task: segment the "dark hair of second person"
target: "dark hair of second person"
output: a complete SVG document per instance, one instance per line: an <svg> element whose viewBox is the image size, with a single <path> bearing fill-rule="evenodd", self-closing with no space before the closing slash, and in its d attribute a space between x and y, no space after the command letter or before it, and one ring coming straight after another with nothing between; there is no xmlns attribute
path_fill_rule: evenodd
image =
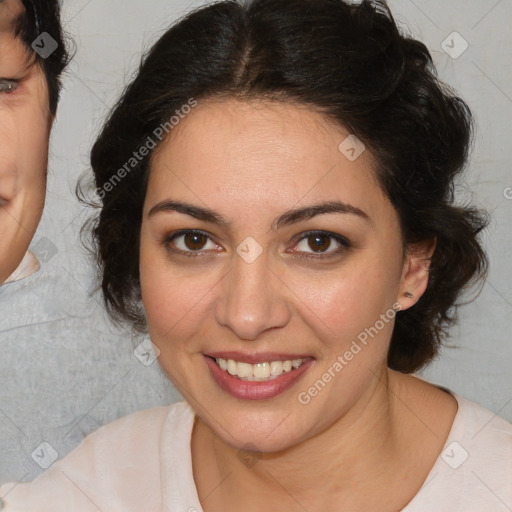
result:
<svg viewBox="0 0 512 512"><path fill-rule="evenodd" d="M70 58L66 48L64 35L61 23L61 12L59 0L22 0L25 11L14 20L14 32L17 37L21 38L31 55L43 69L46 77L49 92L50 110L53 115L56 111L62 85L61 80L61 74L69 62ZM32 50L32 43L44 32L50 35L57 44L56 49L48 56L44 58Z"/></svg>

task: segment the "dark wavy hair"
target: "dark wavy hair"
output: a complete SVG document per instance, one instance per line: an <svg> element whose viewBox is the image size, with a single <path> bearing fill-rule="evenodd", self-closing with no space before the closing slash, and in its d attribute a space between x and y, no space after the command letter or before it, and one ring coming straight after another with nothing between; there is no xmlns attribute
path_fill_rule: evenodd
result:
<svg viewBox="0 0 512 512"><path fill-rule="evenodd" d="M101 213L84 227L84 233L91 231L106 306L114 321L128 320L137 329L146 329L141 302L139 274L139 233L152 151L116 184L111 181L139 147L189 99L230 98L274 100L304 105L328 116L349 129L368 147L378 162L377 178L400 217L404 246L428 239L437 239L427 290L413 307L398 313L389 351L388 367L404 373L415 372L434 358L455 319L462 291L486 277L487 257L478 240L480 232L488 223L486 214L473 207L455 205L454 182L465 166L472 135L472 116L466 104L438 78L430 55L424 44L400 32L385 2L364 0L356 5L337 0L254 0L244 3L226 0L193 11L169 29L142 59L139 71L117 103L93 147L90 159L97 189L100 193Z"/></svg>
<svg viewBox="0 0 512 512"><path fill-rule="evenodd" d="M71 58L66 47L64 34L61 24L59 0L21 0L25 10L14 22L14 33L16 37L20 37L29 51L33 52L32 56L45 73L49 94L49 106L51 114L55 115L62 86L61 75ZM37 37L44 32L48 33L56 42L58 46L48 57L44 58L32 50L32 44Z"/></svg>

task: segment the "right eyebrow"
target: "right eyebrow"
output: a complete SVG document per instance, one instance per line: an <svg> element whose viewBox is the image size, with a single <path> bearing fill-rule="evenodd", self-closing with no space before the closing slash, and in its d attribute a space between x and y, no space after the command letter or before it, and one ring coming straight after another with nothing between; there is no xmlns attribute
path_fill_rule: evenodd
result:
<svg viewBox="0 0 512 512"><path fill-rule="evenodd" d="M198 207L187 203L169 200L164 200L152 207L148 214L148 218L160 212L177 212L191 216L199 220L216 224L228 228L232 225L232 224L219 214L207 208Z"/></svg>

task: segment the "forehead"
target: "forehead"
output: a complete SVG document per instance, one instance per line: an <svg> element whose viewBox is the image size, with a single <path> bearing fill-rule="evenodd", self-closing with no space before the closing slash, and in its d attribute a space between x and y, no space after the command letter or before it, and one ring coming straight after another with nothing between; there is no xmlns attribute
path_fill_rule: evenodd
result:
<svg viewBox="0 0 512 512"><path fill-rule="evenodd" d="M215 100L199 100L197 106L179 121L153 155L151 169L172 166L174 171L186 168L189 174L201 174L203 178L221 179L225 175L239 179L246 175L251 178L256 175L266 179L280 177L287 180L301 171L313 178L315 173L324 174L335 163L341 163L352 172L372 177L375 161L367 150L353 163L345 159L340 151L340 145L350 134L349 130L306 105L265 100L239 100L235 99Z"/></svg>
<svg viewBox="0 0 512 512"><path fill-rule="evenodd" d="M33 53L23 40L20 31L25 13L25 8L20 0L0 0L0 77L5 77L9 75L16 75L23 71L24 68L29 69L36 61Z"/></svg>
<svg viewBox="0 0 512 512"><path fill-rule="evenodd" d="M198 200L212 204L217 209L234 208L268 212L279 204L285 208L296 205L298 201L340 200L358 207L366 206L367 213L382 206L387 202L376 179L375 160L367 150L354 161L348 160L339 149L340 145L350 134L348 130L309 107L285 103L230 100L223 101L202 101L172 130L170 135L153 155L147 194L148 202L163 200L169 195L179 199Z"/></svg>
<svg viewBox="0 0 512 512"><path fill-rule="evenodd" d="M5 33L14 35L19 22L25 12L25 10L21 0L0 0L0 35Z"/></svg>
<svg viewBox="0 0 512 512"><path fill-rule="evenodd" d="M155 159L161 163L178 158L184 163L193 163L197 159L207 160L209 167L220 166L219 172L235 163L235 159L244 163L246 171L251 159L258 174L275 173L278 167L284 173L283 163L286 161L294 168L307 166L311 168L321 166L338 154L339 142L350 133L340 125L330 121L323 115L304 105L266 100L252 100L248 101L235 99L215 100L203 100L174 127L169 136L156 152Z"/></svg>

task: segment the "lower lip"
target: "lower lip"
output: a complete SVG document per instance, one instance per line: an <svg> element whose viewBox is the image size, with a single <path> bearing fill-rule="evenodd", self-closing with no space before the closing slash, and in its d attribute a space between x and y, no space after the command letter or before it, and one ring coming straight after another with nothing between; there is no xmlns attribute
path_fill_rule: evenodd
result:
<svg viewBox="0 0 512 512"><path fill-rule="evenodd" d="M296 383L313 363L313 359L306 360L299 368L283 374L275 379L263 382L249 381L245 381L238 378L221 369L212 358L205 356L206 362L212 376L220 388L236 398L255 400L261 400L273 398L284 392Z"/></svg>

